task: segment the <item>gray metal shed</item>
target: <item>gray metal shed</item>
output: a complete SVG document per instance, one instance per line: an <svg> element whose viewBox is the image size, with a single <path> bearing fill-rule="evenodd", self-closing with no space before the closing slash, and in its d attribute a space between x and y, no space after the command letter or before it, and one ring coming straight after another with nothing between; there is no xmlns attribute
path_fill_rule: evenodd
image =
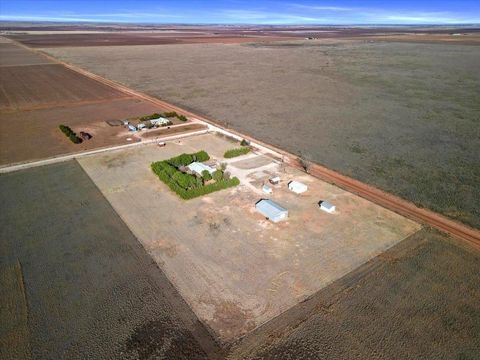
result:
<svg viewBox="0 0 480 360"><path fill-rule="evenodd" d="M258 201L255 206L257 211L270 220L274 222L278 222L287 218L288 218L288 210L287 210L271 200L267 199L263 199Z"/></svg>

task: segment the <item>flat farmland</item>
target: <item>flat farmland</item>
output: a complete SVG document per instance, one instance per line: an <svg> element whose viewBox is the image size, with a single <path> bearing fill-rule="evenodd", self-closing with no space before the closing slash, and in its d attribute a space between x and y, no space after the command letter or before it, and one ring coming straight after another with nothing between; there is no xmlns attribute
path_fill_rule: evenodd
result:
<svg viewBox="0 0 480 360"><path fill-rule="evenodd" d="M232 352L228 359L283 359L287 360L304 359L363 359L367 360L394 359L478 359L480 355L480 304L479 273L480 252L457 243L439 233L424 229L316 294L314 301L308 306L314 309L303 316L304 322L291 324L293 318L298 317L304 304L300 305L276 319L269 327L269 331L263 330L252 334L250 342L246 342Z"/></svg>
<svg viewBox="0 0 480 360"><path fill-rule="evenodd" d="M150 168L151 162L169 158L184 152L190 153L203 149L219 161L224 161L223 152L234 146L231 142L212 134L189 137L180 141L170 142L163 148L151 145L82 158L79 162L105 196L197 315L211 330L221 343L228 344L272 319L420 229L419 225L376 205L289 167L284 168L268 157L254 153L238 159L227 160L227 170L241 179L240 186L188 201L181 200L159 181ZM290 210L289 221L274 225L255 212L254 204L266 195L261 192L261 184L273 174L280 174L283 180L282 185L275 189L271 198ZM296 195L286 189L287 180L296 179L309 185L308 194ZM319 210L317 202L326 198L337 204L339 210L334 216Z"/></svg>
<svg viewBox="0 0 480 360"><path fill-rule="evenodd" d="M129 143L126 139L133 136L122 126L112 127L107 124L106 120L121 119L149 114L161 111L158 107L148 102L132 98L125 98L86 104L71 104L67 106L54 107L32 110L22 110L10 112L0 112L0 165L39 159L112 145L119 145ZM93 138L80 144L74 144L57 128L61 124L69 126L76 132L84 131L90 133Z"/></svg>
<svg viewBox="0 0 480 360"><path fill-rule="evenodd" d="M46 58L40 55L20 47L11 43L5 42L4 43L0 42L0 66L21 66L32 65L51 64L52 62Z"/></svg>
<svg viewBox="0 0 480 360"><path fill-rule="evenodd" d="M57 64L51 64L47 65L17 66L0 66L1 91L0 96L0 110L19 109L32 108L45 106L112 99L126 97L126 95L110 87L95 81Z"/></svg>
<svg viewBox="0 0 480 360"><path fill-rule="evenodd" d="M97 73L210 117L225 125L315 161L339 172L398 195L415 203L476 227L480 226L480 211L477 205L480 201L480 152L480 128L477 123L480 116L480 47L460 45L396 43L357 41L307 41L223 46L211 45L87 48L48 49L49 53Z"/></svg>
<svg viewBox="0 0 480 360"><path fill-rule="evenodd" d="M2 208L0 215L0 283L2 290L0 301L0 353L3 359L21 359L25 358L44 359L85 359L89 358L118 359L174 358L179 359L207 359L206 353L201 345L209 342L205 328L198 326L198 320L96 187L75 161L0 175L0 201Z"/></svg>
<svg viewBox="0 0 480 360"><path fill-rule="evenodd" d="M138 45L156 45L179 44L212 43L222 43L226 44L237 43L242 43L256 41L268 41L286 39L282 34L274 34L261 36L254 32L248 35L242 34L241 32L223 33L217 33L213 31L174 31L152 32L115 32L79 33L55 33L9 35L8 37L23 44L34 48L57 47L80 46L115 46Z"/></svg>
<svg viewBox="0 0 480 360"><path fill-rule="evenodd" d="M1 56L0 67L0 165L36 160L57 155L66 154L112 145L125 144L132 135L122 126L112 127L107 124L107 120L120 120L147 115L165 110L147 101L135 98L53 62L38 54L8 42L4 39L0 44ZM82 131L89 133L93 138L80 144L73 144L58 128L60 124L68 125L78 134ZM180 121L174 120L175 125Z"/></svg>

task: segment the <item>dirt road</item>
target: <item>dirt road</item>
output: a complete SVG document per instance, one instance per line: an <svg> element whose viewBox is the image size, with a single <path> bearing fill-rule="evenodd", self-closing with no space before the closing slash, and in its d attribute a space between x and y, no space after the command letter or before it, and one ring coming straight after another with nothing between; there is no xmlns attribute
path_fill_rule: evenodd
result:
<svg viewBox="0 0 480 360"><path fill-rule="evenodd" d="M463 240L476 247L480 247L480 232L470 227L447 218L434 212L424 209L418 207L414 204L398 197L384 192L378 189L343 175L317 164L312 164L307 171L311 174L367 199L375 203L411 219L430 226L445 232L456 238ZM173 111L192 117L216 127L220 127L217 122L198 115L161 100L131 89L125 86L67 63L58 60L44 53L33 50L17 42L14 42L25 48L39 53L54 62L59 63L70 69L125 93L151 102L164 108ZM254 144L259 144L273 150L285 158L285 160L301 168L301 165L299 157L268 144L264 143L231 129L223 129L238 137L248 139Z"/></svg>

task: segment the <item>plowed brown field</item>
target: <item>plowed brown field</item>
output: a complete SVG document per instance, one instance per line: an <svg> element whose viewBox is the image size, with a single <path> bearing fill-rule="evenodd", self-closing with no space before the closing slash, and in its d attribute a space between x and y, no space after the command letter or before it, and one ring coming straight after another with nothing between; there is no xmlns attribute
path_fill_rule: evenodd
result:
<svg viewBox="0 0 480 360"><path fill-rule="evenodd" d="M4 110L11 109L25 109L40 106L72 103L86 101L112 99L126 96L120 92L87 78L60 65L52 64L53 65L17 66L6 66L0 67L1 90L0 95L0 109Z"/></svg>

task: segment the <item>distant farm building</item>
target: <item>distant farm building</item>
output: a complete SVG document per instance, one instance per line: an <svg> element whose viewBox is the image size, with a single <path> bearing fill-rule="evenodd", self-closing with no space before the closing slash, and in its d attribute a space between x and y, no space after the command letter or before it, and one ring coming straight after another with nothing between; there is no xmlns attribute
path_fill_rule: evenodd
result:
<svg viewBox="0 0 480 360"><path fill-rule="evenodd" d="M157 125L159 126L172 124L170 120L166 118L161 117L156 119L151 119L150 122L153 125Z"/></svg>
<svg viewBox="0 0 480 360"><path fill-rule="evenodd" d="M298 194L302 193L307 191L308 189L307 185L297 181L290 181L288 185L289 190Z"/></svg>
<svg viewBox="0 0 480 360"><path fill-rule="evenodd" d="M271 200L265 199L261 199L263 200L258 201L255 206L257 211L270 220L275 223L284 220L288 218L288 210L287 210Z"/></svg>
<svg viewBox="0 0 480 360"><path fill-rule="evenodd" d="M193 162L187 166L188 169L194 173L199 174L197 175L202 175L202 172L206 170L207 171L211 174L216 171L216 169L200 162Z"/></svg>
<svg viewBox="0 0 480 360"><path fill-rule="evenodd" d="M269 181L272 185L276 185L280 183L280 177L276 176L277 177L273 177L269 179Z"/></svg>
<svg viewBox="0 0 480 360"><path fill-rule="evenodd" d="M133 125L129 124L128 127L129 131L135 132L136 130L137 132L137 128Z"/></svg>
<svg viewBox="0 0 480 360"><path fill-rule="evenodd" d="M144 123L141 123L137 125L137 128L140 130L144 129L146 126Z"/></svg>
<svg viewBox="0 0 480 360"><path fill-rule="evenodd" d="M326 212L330 213L334 213L336 209L336 206L332 204L327 201L320 201L319 203L320 209Z"/></svg>

